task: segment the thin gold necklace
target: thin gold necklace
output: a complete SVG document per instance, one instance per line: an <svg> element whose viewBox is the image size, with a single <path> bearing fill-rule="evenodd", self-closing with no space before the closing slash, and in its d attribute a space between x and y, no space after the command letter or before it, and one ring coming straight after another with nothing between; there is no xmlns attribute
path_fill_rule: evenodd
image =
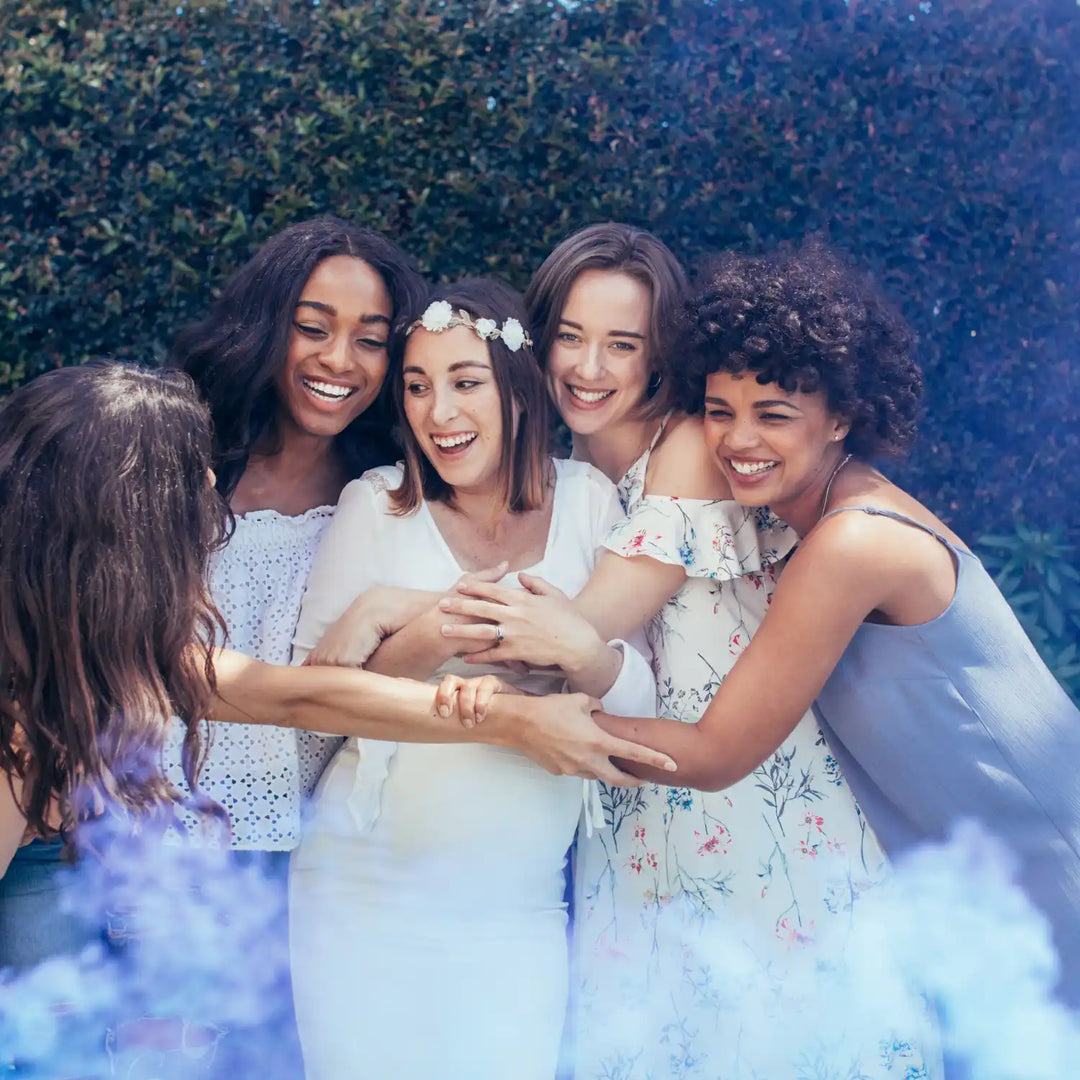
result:
<svg viewBox="0 0 1080 1080"><path fill-rule="evenodd" d="M849 452L836 467L833 471L827 483L824 494L819 515L819 520L823 519L827 506L829 497L833 483L839 473L853 457L854 455Z"/></svg>

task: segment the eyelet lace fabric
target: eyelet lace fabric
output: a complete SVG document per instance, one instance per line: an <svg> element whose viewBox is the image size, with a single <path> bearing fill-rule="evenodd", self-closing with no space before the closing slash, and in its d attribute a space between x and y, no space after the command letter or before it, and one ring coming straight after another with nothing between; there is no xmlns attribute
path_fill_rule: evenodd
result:
<svg viewBox="0 0 1080 1080"><path fill-rule="evenodd" d="M311 564L322 533L333 516L333 507L319 507L292 518L268 509L237 516L234 536L211 565L211 590L228 629L226 645L256 659L275 664L289 664L292 638ZM290 850L299 843L302 805L342 740L306 732L269 726L210 722L210 747L199 783L202 792L225 807L232 827L231 847L239 849ZM177 722L165 751L169 777L186 792L180 762L180 726ZM189 839L198 842L205 835L194 815L186 814L182 815Z"/></svg>

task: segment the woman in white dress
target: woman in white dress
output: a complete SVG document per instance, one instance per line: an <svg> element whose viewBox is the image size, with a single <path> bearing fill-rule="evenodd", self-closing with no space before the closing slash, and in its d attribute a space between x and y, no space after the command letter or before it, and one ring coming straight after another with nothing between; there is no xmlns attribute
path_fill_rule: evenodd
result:
<svg viewBox="0 0 1080 1080"><path fill-rule="evenodd" d="M594 786L547 774L516 753L485 746L430 747L351 741L333 758L315 795L312 821L292 861L291 902L294 990L308 1080L553 1080L566 1007L567 975L563 873L566 854L583 811L590 829L602 823ZM388 377L404 424L405 466L379 469L347 486L314 561L294 643L294 659L302 659L359 594L375 585L444 592L466 572L504 562L514 571L527 569L573 592L585 585L600 541L621 513L614 486L589 464L550 459L545 391L522 324L521 299L504 287L479 280L441 289L416 322ZM605 642L581 619L535 663L563 668L505 676L524 691L546 693L564 686L597 696L618 713L652 705L655 689L647 663L623 642ZM478 673L456 659L457 648L439 630L448 617L429 601L424 612L376 650L367 667L385 673L438 679L447 673Z"/></svg>
<svg viewBox="0 0 1080 1080"><path fill-rule="evenodd" d="M807 985L794 979L800 949L857 918L859 896L884 876L885 860L809 711L781 747L749 777L720 793L680 787L603 788L608 829L579 838L574 869L575 1075L580 1080L709 1077L797 1080L807 1074L807 1044L826 1062L830 1050L791 1032L813 1033L814 1017L803 996ZM625 634L645 622L657 679L657 715L696 722L765 615L781 562L797 541L792 531L766 511L740 506L706 452L702 419L669 410L663 378L665 330L672 327L682 298L683 278L673 254L654 236L629 226L608 224L589 227L563 242L540 268L526 297L552 397L573 436L574 457L594 463L615 481L628 516L613 529L595 575L575 603L604 635ZM491 639L490 622L498 618L507 640L499 655L521 661L564 619L557 596L522 598L490 584L472 582L461 588L475 599L450 602L445 609L486 621L456 632L475 642ZM853 1077L923 1077L922 1055L909 1042L876 1032L841 1054Z"/></svg>

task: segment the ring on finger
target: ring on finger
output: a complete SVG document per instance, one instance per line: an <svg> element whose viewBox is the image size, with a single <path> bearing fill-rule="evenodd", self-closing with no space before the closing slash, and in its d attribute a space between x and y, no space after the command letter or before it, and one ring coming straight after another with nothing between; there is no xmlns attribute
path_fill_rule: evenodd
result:
<svg viewBox="0 0 1080 1080"><path fill-rule="evenodd" d="M505 639L504 631L501 624L495 624L495 629L496 635L492 648L500 646Z"/></svg>

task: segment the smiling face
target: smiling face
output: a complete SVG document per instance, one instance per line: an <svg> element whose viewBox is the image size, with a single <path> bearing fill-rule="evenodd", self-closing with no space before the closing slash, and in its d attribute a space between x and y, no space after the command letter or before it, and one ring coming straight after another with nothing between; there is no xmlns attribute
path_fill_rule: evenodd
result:
<svg viewBox="0 0 1080 1080"><path fill-rule="evenodd" d="M784 391L778 384L759 384L753 374L739 375L716 371L707 377L705 404L705 440L730 486L737 501L747 505L770 505L783 518L782 507L822 488L843 452L843 439L850 425L829 411L824 392L805 393Z"/></svg>
<svg viewBox="0 0 1080 1080"><path fill-rule="evenodd" d="M419 328L409 337L403 363L404 413L420 449L446 484L461 492L488 493L500 488L503 434L502 402L487 344L465 325L435 334Z"/></svg>
<svg viewBox="0 0 1080 1080"><path fill-rule="evenodd" d="M549 390L564 422L577 435L592 435L633 415L645 399L651 370L648 349L651 296L649 288L637 279L619 271L592 269L583 271L574 282L562 310L558 332L546 362Z"/></svg>
<svg viewBox="0 0 1080 1080"><path fill-rule="evenodd" d="M279 421L306 434L331 438L341 433L378 395L388 366L387 341L392 310L391 298L381 276L363 260L346 255L329 257L318 264L309 277L296 304L286 360L275 380L281 403Z"/></svg>

